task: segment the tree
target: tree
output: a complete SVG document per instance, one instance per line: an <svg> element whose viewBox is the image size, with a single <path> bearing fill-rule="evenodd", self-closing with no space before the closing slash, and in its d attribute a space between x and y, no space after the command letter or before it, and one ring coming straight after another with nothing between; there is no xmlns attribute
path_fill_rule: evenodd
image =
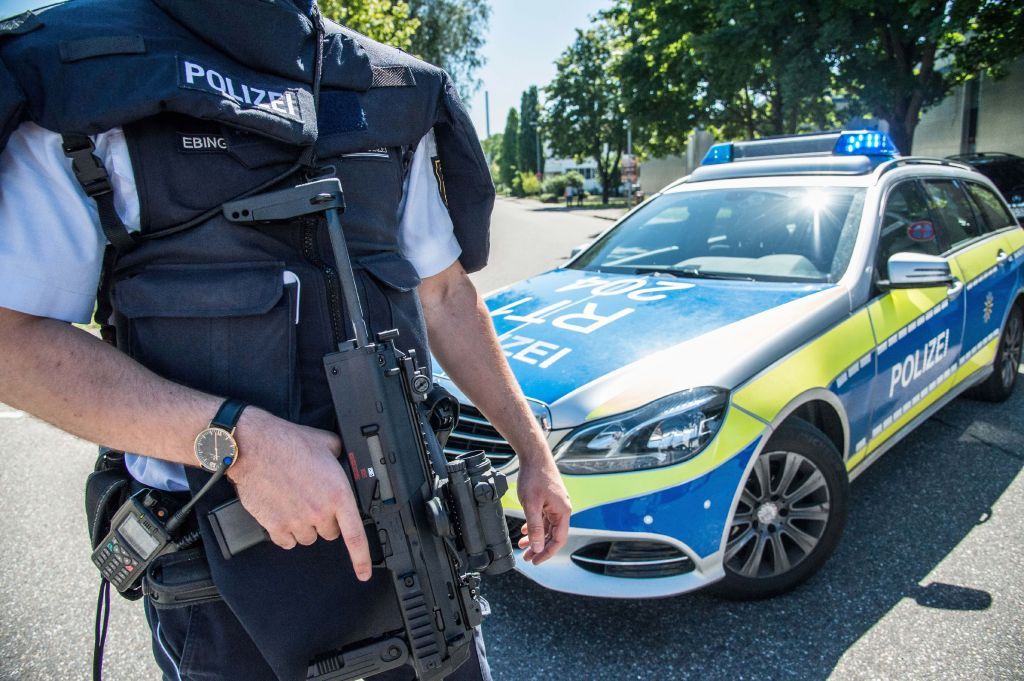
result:
<svg viewBox="0 0 1024 681"><path fill-rule="evenodd" d="M445 69L452 77L464 95L471 95L479 87L474 73L483 65L484 60L480 53L490 16L490 7L487 0L322 0L318 3L324 15L374 39L406 50L433 64Z"/></svg>
<svg viewBox="0 0 1024 681"><path fill-rule="evenodd" d="M626 142L626 128L620 83L615 66L615 50L618 46L618 36L607 22L601 21L587 31L577 30L576 40L556 61L556 77L545 89L548 101L545 113L545 126L554 154L579 158L590 157L597 163L603 202L607 203L611 188L619 185L619 164Z"/></svg>
<svg viewBox="0 0 1024 681"><path fill-rule="evenodd" d="M493 162L500 159L504 136L503 133L495 133L480 142L486 156Z"/></svg>
<svg viewBox="0 0 1024 681"><path fill-rule="evenodd" d="M997 0L732 0L619 0L607 16L621 31L623 52L618 64L626 106L635 128L651 150L663 152L680 152L690 131L703 125L725 138L748 138L830 128L839 125L836 100L846 99L846 117L868 112L889 122L890 132L901 151L908 153L921 112L949 95L953 87L981 73L999 78L1009 63L1024 52L1024 4Z"/></svg>
<svg viewBox="0 0 1024 681"><path fill-rule="evenodd" d="M502 183L509 187L513 187L513 181L518 175L518 140L519 118L515 108L511 108L509 111L503 136L499 164L499 169Z"/></svg>
<svg viewBox="0 0 1024 681"><path fill-rule="evenodd" d="M531 86L522 94L520 109L519 144L518 156L520 171L536 173L542 170L538 163L539 133L538 129L540 113L538 98L538 90L536 86Z"/></svg>
<svg viewBox="0 0 1024 681"><path fill-rule="evenodd" d="M463 96L467 98L480 87L474 73L485 63L480 51L484 44L491 10L488 0L408 0L410 15L420 26L413 37L410 51L421 58L446 70L457 84Z"/></svg>
<svg viewBox="0 0 1024 681"><path fill-rule="evenodd" d="M496 133L481 141L481 145L488 160L492 180L495 184L502 182L501 167L502 150L504 133Z"/></svg>
<svg viewBox="0 0 1024 681"><path fill-rule="evenodd" d="M818 0L782 0L778 2L735 0L620 0L607 16L622 31L623 54L617 63L626 105L642 145L659 153L681 153L689 133L697 127L708 127L727 138L790 134L806 129L830 128L836 123L831 98L832 73L822 50L815 41L820 26Z"/></svg>
<svg viewBox="0 0 1024 681"><path fill-rule="evenodd" d="M889 123L891 136L902 153L910 153L914 133L922 111L945 98L955 86L982 73L995 77L1003 75L1008 64L1024 52L1024 5L1018 2L1001 2L997 0L859 0L832 4L822 2L824 19L820 41L829 48L838 77L866 109Z"/></svg>
<svg viewBox="0 0 1024 681"><path fill-rule="evenodd" d="M407 50L411 47L414 36L420 26L419 19L410 16L410 4L401 0L320 0L318 4L323 14L329 18L364 34L375 40Z"/></svg>

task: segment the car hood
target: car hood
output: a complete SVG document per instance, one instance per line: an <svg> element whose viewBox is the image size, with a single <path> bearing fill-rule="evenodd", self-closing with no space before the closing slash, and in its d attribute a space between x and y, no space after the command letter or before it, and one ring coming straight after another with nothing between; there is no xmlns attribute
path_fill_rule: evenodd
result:
<svg viewBox="0 0 1024 681"><path fill-rule="evenodd" d="M789 284L677 278L666 276L624 276L559 268L490 293L485 300L509 362L526 396L551 406L553 428L574 426L588 419L631 409L671 392L702 385L715 385L730 389L782 355L850 313L847 293L834 284Z"/></svg>

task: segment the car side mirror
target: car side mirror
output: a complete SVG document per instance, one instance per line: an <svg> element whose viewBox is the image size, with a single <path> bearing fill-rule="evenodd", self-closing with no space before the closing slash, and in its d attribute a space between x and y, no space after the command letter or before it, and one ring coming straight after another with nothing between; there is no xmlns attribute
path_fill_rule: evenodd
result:
<svg viewBox="0 0 1024 681"><path fill-rule="evenodd" d="M578 245L573 248L570 253L570 259L576 256L581 252L590 246L592 242L585 242L585 243Z"/></svg>
<svg viewBox="0 0 1024 681"><path fill-rule="evenodd" d="M948 262L942 257L919 253L907 252L900 252L892 255L888 261L889 280L879 281L879 286L884 289L897 289L926 288L942 286L950 286L954 281Z"/></svg>

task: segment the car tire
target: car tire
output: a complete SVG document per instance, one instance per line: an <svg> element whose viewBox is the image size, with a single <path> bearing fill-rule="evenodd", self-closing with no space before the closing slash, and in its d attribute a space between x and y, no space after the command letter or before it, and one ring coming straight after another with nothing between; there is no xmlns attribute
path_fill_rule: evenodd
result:
<svg viewBox="0 0 1024 681"><path fill-rule="evenodd" d="M1012 309L1001 334L994 361L992 374L983 382L967 391L967 395L972 398L990 402L1001 402L1007 400L1012 394L1018 380L1024 341L1024 306L1018 302Z"/></svg>
<svg viewBox="0 0 1024 681"><path fill-rule="evenodd" d="M790 419L778 428L761 452L744 481L744 488L734 510L724 558L726 576L711 588L719 596L736 600L763 599L787 592L806 580L822 566L838 544L846 522L849 496L849 483L842 457L833 444L822 432L801 419Z"/></svg>

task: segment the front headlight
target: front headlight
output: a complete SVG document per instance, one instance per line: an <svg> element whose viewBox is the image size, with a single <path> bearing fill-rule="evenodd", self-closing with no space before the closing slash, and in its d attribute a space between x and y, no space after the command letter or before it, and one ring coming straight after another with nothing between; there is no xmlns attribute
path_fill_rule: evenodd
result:
<svg viewBox="0 0 1024 681"><path fill-rule="evenodd" d="M670 395L630 412L584 425L568 435L556 449L555 456L559 471L568 474L591 474L641 470L671 465L693 458L711 442L720 427L728 401L728 392L721 388L701 387Z"/></svg>

